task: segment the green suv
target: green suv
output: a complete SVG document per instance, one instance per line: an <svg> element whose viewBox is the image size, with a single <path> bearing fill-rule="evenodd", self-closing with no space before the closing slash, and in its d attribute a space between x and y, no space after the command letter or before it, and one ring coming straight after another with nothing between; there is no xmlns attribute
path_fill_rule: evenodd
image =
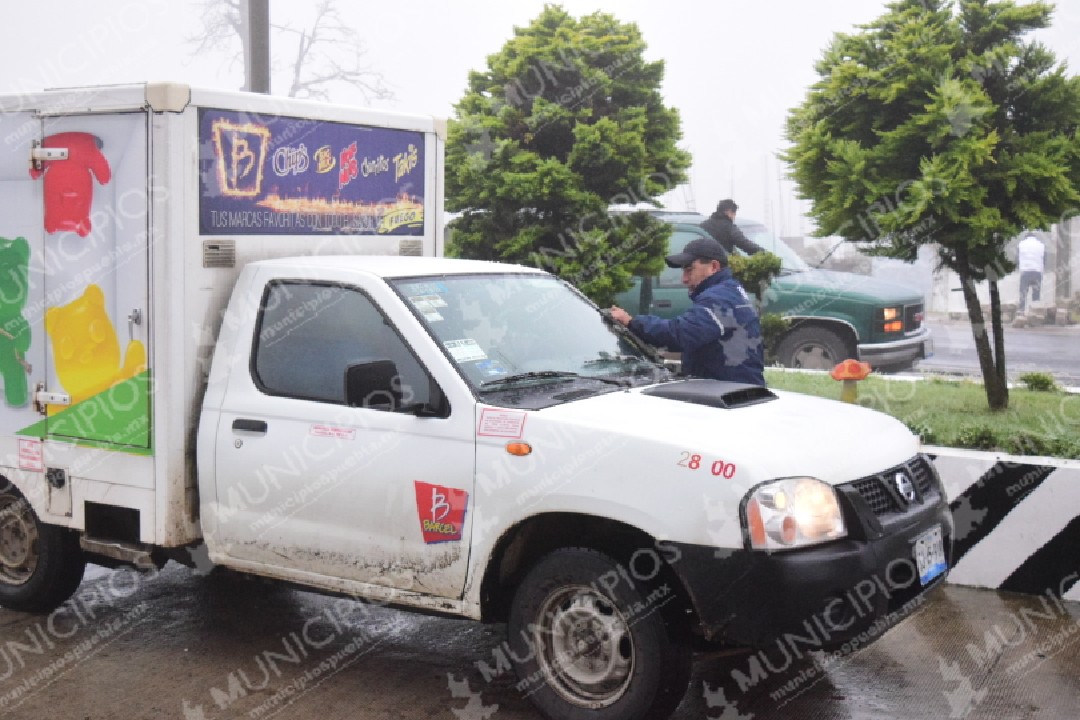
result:
<svg viewBox="0 0 1080 720"><path fill-rule="evenodd" d="M783 271L763 293L762 312L779 314L791 320L791 326L779 342L777 352L779 362L788 368L830 369L843 359L854 358L868 362L875 370L888 372L909 369L919 360L932 355L933 345L930 330L923 324L924 314L923 298L917 291L906 286L856 274L818 269L810 266L759 222L739 218L736 223L748 238L781 258ZM668 318L676 316L689 307L690 301L679 269L666 268L659 276L635 279L634 287L616 297L616 303L632 314L650 314ZM701 214L660 211L655 216L672 224L673 230L669 243L671 254L680 251L690 240L710 235L698 225L706 219Z"/></svg>

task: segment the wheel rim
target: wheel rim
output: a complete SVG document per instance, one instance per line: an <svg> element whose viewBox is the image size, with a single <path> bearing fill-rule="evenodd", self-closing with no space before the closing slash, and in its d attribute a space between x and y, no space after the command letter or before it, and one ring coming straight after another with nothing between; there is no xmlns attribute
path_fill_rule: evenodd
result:
<svg viewBox="0 0 1080 720"><path fill-rule="evenodd" d="M793 354L793 367L805 369L826 370L831 370L839 361L831 350L826 346L814 343L805 343L797 348Z"/></svg>
<svg viewBox="0 0 1080 720"><path fill-rule="evenodd" d="M532 630L540 668L549 685L567 701L583 707L596 708L608 706L622 697L629 685L634 666L634 643L627 620L607 598L588 587L576 586L559 589L550 595L539 610L540 623Z"/></svg>
<svg viewBox="0 0 1080 720"><path fill-rule="evenodd" d="M0 495L0 581L10 585L21 585L29 580L37 566L38 558L37 546L39 538L37 524L29 505L25 500L9 495Z"/></svg>

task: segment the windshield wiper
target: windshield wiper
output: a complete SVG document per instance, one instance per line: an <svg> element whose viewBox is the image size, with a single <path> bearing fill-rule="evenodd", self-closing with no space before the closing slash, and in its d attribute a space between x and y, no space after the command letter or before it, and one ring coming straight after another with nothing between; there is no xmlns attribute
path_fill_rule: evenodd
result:
<svg viewBox="0 0 1080 720"><path fill-rule="evenodd" d="M601 353L601 357L583 361L583 366L590 366L617 364L621 365L642 363L647 364L652 364L650 360L642 357L631 355L610 355Z"/></svg>
<svg viewBox="0 0 1080 720"><path fill-rule="evenodd" d="M532 371L486 381L480 384L481 390L529 379L580 379L591 380L627 387L631 386L629 381L588 375L567 371L544 370L546 371Z"/></svg>

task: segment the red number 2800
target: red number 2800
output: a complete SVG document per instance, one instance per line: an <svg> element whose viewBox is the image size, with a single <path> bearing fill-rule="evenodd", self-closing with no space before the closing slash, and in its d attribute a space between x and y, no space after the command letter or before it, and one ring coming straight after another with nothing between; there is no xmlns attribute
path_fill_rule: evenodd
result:
<svg viewBox="0 0 1080 720"><path fill-rule="evenodd" d="M735 475L737 466L733 463L727 463L719 459L712 462L710 470L713 476L723 477L729 479ZM676 465L693 470L700 469L703 460L701 454L694 454L684 450Z"/></svg>

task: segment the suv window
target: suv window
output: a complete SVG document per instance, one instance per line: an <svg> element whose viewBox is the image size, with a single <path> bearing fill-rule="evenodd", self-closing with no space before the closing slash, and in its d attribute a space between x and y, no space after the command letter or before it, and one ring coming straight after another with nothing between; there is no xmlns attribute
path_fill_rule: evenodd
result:
<svg viewBox="0 0 1080 720"><path fill-rule="evenodd" d="M425 370L402 339L371 300L355 288L306 282L279 282L270 283L265 293L259 319L252 367L256 383L266 394L345 404L345 372L350 365L378 360L392 360L400 377L403 404L426 403L430 398L431 381Z"/></svg>
<svg viewBox="0 0 1080 720"><path fill-rule="evenodd" d="M669 242L669 247L672 253L681 251L690 241L704 237L710 237L703 232L696 232L684 230L677 230L672 232ZM669 267L665 265L664 269L658 277L657 287L665 288L682 287L682 269Z"/></svg>

